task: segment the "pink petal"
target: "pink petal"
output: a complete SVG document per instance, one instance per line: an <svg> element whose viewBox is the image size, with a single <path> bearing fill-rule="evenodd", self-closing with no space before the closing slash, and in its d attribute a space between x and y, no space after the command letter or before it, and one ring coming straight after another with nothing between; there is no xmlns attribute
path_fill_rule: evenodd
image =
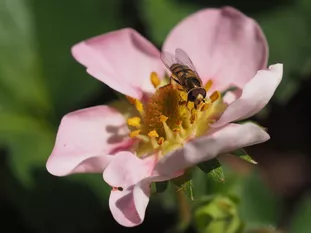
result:
<svg viewBox="0 0 311 233"><path fill-rule="evenodd" d="M109 207L114 218L120 225L127 227L132 227L138 225L143 221L142 217L144 217L144 215L145 209L143 212L143 216L139 216L139 215L135 207L132 190L121 191L117 190L112 190L110 195L109 202ZM142 200L146 202L145 206L147 206L149 201L149 197L147 200Z"/></svg>
<svg viewBox="0 0 311 233"><path fill-rule="evenodd" d="M122 191L115 188L111 191L109 202L110 209L115 220L121 225L129 227L139 225L144 219L145 215L145 211L149 201L150 189L150 183L153 181L148 182L144 182L145 178L150 177L155 163L154 157L149 157L145 159L140 159L130 152L121 152L116 155L114 159L107 167L103 174L104 179L110 186L122 188ZM137 190L134 193L133 190Z"/></svg>
<svg viewBox="0 0 311 233"><path fill-rule="evenodd" d="M233 121L245 119L259 112L269 101L272 97L282 78L283 70L283 64L277 64L269 67L269 70L264 70L258 71L254 78L247 83L242 91L242 94L240 98L230 104L220 118L216 123L211 126L215 127L219 127Z"/></svg>
<svg viewBox="0 0 311 233"><path fill-rule="evenodd" d="M214 83L213 88L222 91L227 88L232 84L240 88L252 78L257 71L266 67L268 52L267 43L263 33L257 23L234 8L229 7L225 7L220 9L205 9L191 15L182 21L171 31L166 40L163 47L163 51L174 52L176 48L181 48L186 51L193 62L204 83L211 78Z"/></svg>
<svg viewBox="0 0 311 233"><path fill-rule="evenodd" d="M244 124L229 124L223 127L216 129L207 136L203 136L188 143L182 148L168 154L162 159L160 160L154 170L164 175L180 171L204 161L206 161L214 158L220 154L229 152L239 148L245 147L266 141L271 137L260 127L252 123L246 123Z"/></svg>
<svg viewBox="0 0 311 233"><path fill-rule="evenodd" d="M104 179L110 186L114 187L110 194L109 205L113 216L119 224L129 227L139 225L144 219L147 206L149 202L150 192L150 186L152 182L155 182L168 180L182 174L180 173L172 173L167 176L152 172L158 160L156 155L140 159L130 152L121 152L116 154L114 159L107 167L103 174Z"/></svg>
<svg viewBox="0 0 311 233"><path fill-rule="evenodd" d="M115 110L107 106L98 106L73 112L64 116L59 127L55 145L53 151L48 160L46 166L48 171L52 174L58 176L62 176L74 173L89 172L102 172L113 157L112 154L123 147L126 148L130 146L132 142L127 135L129 132L123 116Z"/></svg>
<svg viewBox="0 0 311 233"><path fill-rule="evenodd" d="M242 93L241 89L237 88L236 90L232 91L228 91L223 97L223 101L227 104L229 105L230 104L236 100L240 97Z"/></svg>
<svg viewBox="0 0 311 233"><path fill-rule="evenodd" d="M164 71L163 65L159 58L160 53L155 46L133 29L126 28L101 35L76 44L72 49L72 53L76 60L86 67L88 73L106 84L117 91L134 98L141 98L144 92L153 92L154 89L150 81L150 73L154 71L155 72L162 76Z"/></svg>

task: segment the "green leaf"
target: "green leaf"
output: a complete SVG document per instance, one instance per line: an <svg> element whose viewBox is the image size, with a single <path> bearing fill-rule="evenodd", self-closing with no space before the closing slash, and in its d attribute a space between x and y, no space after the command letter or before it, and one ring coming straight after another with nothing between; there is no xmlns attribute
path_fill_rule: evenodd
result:
<svg viewBox="0 0 311 233"><path fill-rule="evenodd" d="M152 190L151 193L154 194L162 193L167 189L168 185L168 181L164 181L162 182L158 182L152 183L151 190Z"/></svg>
<svg viewBox="0 0 311 233"><path fill-rule="evenodd" d="M240 179L240 193L238 194L240 198L239 213L240 211L241 218L246 224L247 229L270 226L276 226L278 218L279 209L280 209L278 198L268 188L259 177L257 173L254 173L243 179Z"/></svg>
<svg viewBox="0 0 311 233"><path fill-rule="evenodd" d="M224 181L224 175L223 171L221 167L221 165L217 159L213 159L202 163L198 164L198 166L203 172L216 181Z"/></svg>
<svg viewBox="0 0 311 233"><path fill-rule="evenodd" d="M172 180L171 181L178 187L178 191L183 191L187 197L188 196L191 200L194 200L193 184L192 179L192 170L187 170L183 175Z"/></svg>
<svg viewBox="0 0 311 233"><path fill-rule="evenodd" d="M248 162L253 164L257 164L257 162L252 159L243 148L239 148L241 149L238 149L230 153L231 154L235 155L235 156L239 157L244 160Z"/></svg>
<svg viewBox="0 0 311 233"><path fill-rule="evenodd" d="M306 197L308 198L303 199L298 205L291 222L290 224L289 233L307 233L311 232L310 218L311 214L311 199L310 197Z"/></svg>
<svg viewBox="0 0 311 233"><path fill-rule="evenodd" d="M143 18L144 22L146 22L150 31L147 32L151 35L152 40L157 44L161 45L168 34L172 28L184 18L195 11L199 10L199 6L183 2L160 0L153 1L151 0L140 0L140 12Z"/></svg>
<svg viewBox="0 0 311 233"><path fill-rule="evenodd" d="M284 64L284 70L283 79L278 89L277 88L275 99L281 103L285 103L295 94L299 87L302 77L303 79L302 71L307 64L310 58L311 47L309 42L311 38L308 32L311 17L310 16L310 2L308 6L301 1L295 1L294 4L288 6L278 7L264 14L258 15L256 17L266 36L268 41L270 53L269 58L269 64L282 63Z"/></svg>
<svg viewBox="0 0 311 233"><path fill-rule="evenodd" d="M1 50L0 57L0 107L7 109L24 109L31 108L32 111L38 109L42 112L49 108L49 99L45 84L42 78L41 62L37 52L37 45L35 35L35 26L32 16L33 16L27 0L2 0L0 3L1 14L0 15L0 27L1 31L0 38L0 46Z"/></svg>
<svg viewBox="0 0 311 233"><path fill-rule="evenodd" d="M52 100L57 113L62 115L75 106L85 104L87 100L99 94L100 91L107 90L104 84L87 74L86 68L77 62L75 60L71 54L71 47L75 44L83 40L103 34L122 27L122 16L119 9L122 0L110 1L95 0L91 1L74 1L74 8L72 1L53 0L55 1L33 1L33 14L36 21L37 37L37 41L40 45L39 51L43 68L44 79L48 86L53 99ZM105 95L103 101L111 100L111 95Z"/></svg>
<svg viewBox="0 0 311 233"><path fill-rule="evenodd" d="M0 122L4 122L4 124L0 124L0 143L7 147L9 155L9 163L12 170L16 177L23 183L31 184L32 178L31 172L34 168L45 167L45 163L48 156L51 153L54 139L54 133L47 125L32 117L18 113L10 112L2 112L0 115Z"/></svg>

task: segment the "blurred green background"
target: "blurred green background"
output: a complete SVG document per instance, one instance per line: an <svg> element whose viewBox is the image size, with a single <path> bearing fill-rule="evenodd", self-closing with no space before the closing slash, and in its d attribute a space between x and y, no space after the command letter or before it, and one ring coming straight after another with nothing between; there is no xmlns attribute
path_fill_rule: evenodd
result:
<svg viewBox="0 0 311 233"><path fill-rule="evenodd" d="M311 186L310 166L311 73L311 2L307 0L274 0L266 1L224 0L56 0L0 0L0 163L0 196L1 220L0 228L2 232L71 233L90 232L171 232L177 220L176 192L170 190L153 198L148 208L145 222L139 227L130 229L121 227L113 220L108 207L108 200L110 189L103 181L101 175L75 175L63 178L54 177L45 170L45 163L52 149L60 120L63 115L71 111L108 102L116 98L116 94L106 86L88 75L83 67L72 58L70 51L71 46L80 41L109 31L126 27L135 28L160 48L167 34L173 26L186 16L202 8L231 5L257 20L265 32L270 48L270 64L279 62L284 64L284 78L269 106L254 119L267 127L272 138L269 142L249 149L250 154L260 163L256 168L238 160L227 161L226 182L222 183L209 180L202 174L197 174L194 184L198 189L196 195L217 193L219 196L211 196L206 203L215 203L224 197L234 211L230 212L232 227L227 232L242 232L233 224L243 222L246 232L271 232L275 228L282 229L292 233L311 233L311 198L308 194ZM186 231L191 232L221 232L216 223L209 229L205 227L208 221L205 213L216 208L212 206L201 210L195 210L196 221Z"/></svg>

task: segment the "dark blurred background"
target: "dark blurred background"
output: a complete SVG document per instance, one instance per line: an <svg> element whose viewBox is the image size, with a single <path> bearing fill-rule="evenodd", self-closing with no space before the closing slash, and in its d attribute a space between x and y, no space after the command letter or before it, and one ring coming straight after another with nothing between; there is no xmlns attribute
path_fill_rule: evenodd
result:
<svg viewBox="0 0 311 233"><path fill-rule="evenodd" d="M229 171L225 184L213 184L199 174L196 182L201 189L197 194L217 192L225 195L235 193L239 200L237 207L241 219L245 224L247 229L266 227L274 227L294 233L311 233L311 200L310 194L311 180L310 172L311 144L310 138L311 99L311 0L281 0L259 1L229 0L49 0L0 0L0 207L1 213L0 228L2 232L56 233L139 232L170 232L177 220L176 194L169 190L153 199L148 207L145 223L135 228L123 228L113 220L108 207L108 200L110 189L103 181L101 175L78 175L62 178L52 176L45 170L45 163L52 149L60 119L65 114L71 111L95 105L108 103L116 98L115 93L106 86L88 75L83 67L72 58L70 51L71 46L80 41L109 31L126 27L134 28L160 48L167 34L174 25L189 14L206 7L218 7L228 5L235 7L258 21L267 37L270 49L269 64L284 63L284 75L283 80L270 104L253 119L267 127L272 139L267 143L246 149L258 163L256 167L236 159L228 159ZM196 232L196 228L192 226L186 231ZM255 232L269 232L259 230Z"/></svg>

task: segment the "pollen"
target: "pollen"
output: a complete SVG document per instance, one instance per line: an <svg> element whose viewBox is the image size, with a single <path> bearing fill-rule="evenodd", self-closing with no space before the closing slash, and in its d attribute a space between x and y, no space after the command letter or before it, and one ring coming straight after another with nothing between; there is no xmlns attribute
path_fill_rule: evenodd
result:
<svg viewBox="0 0 311 233"><path fill-rule="evenodd" d="M212 80L210 80L205 84L204 89L207 91L209 91L213 84Z"/></svg>
<svg viewBox="0 0 311 233"><path fill-rule="evenodd" d="M163 144L164 140L163 136L162 138L161 136L158 141L158 144L161 145Z"/></svg>
<svg viewBox="0 0 311 233"><path fill-rule="evenodd" d="M197 113L194 111L193 111L190 118L190 123L192 124L196 121L197 117Z"/></svg>
<svg viewBox="0 0 311 233"><path fill-rule="evenodd" d="M210 103L205 103L201 106L200 111L204 111L208 109L210 107Z"/></svg>
<svg viewBox="0 0 311 233"><path fill-rule="evenodd" d="M150 76L150 78L151 82L155 89L156 88L160 85L161 82L160 79L157 74L156 72L152 72Z"/></svg>
<svg viewBox="0 0 311 233"><path fill-rule="evenodd" d="M180 133L182 131L178 128L174 128L173 131L175 133Z"/></svg>
<svg viewBox="0 0 311 233"><path fill-rule="evenodd" d="M167 117L163 115L161 115L160 118L160 120L162 123L167 121L168 117Z"/></svg>
<svg viewBox="0 0 311 233"><path fill-rule="evenodd" d="M159 137L158 132L157 134L156 130L153 130L149 132L148 135L150 137L154 137L155 138Z"/></svg>
<svg viewBox="0 0 311 233"><path fill-rule="evenodd" d="M214 91L210 97L211 102L215 102L216 100L220 98L221 95L219 91L215 91L215 93Z"/></svg>
<svg viewBox="0 0 311 233"><path fill-rule="evenodd" d="M142 112L143 112L144 108L143 109L143 104L137 99L135 99L135 106L137 110L137 111Z"/></svg>
<svg viewBox="0 0 311 233"><path fill-rule="evenodd" d="M131 132L130 132L129 136L132 138L134 138L139 135L139 132L140 134L141 130L135 130Z"/></svg>
<svg viewBox="0 0 311 233"><path fill-rule="evenodd" d="M127 124L130 126L137 127L135 128L140 128L141 124L140 126L141 119L138 117L132 117L131 119L130 117L127 121Z"/></svg>

